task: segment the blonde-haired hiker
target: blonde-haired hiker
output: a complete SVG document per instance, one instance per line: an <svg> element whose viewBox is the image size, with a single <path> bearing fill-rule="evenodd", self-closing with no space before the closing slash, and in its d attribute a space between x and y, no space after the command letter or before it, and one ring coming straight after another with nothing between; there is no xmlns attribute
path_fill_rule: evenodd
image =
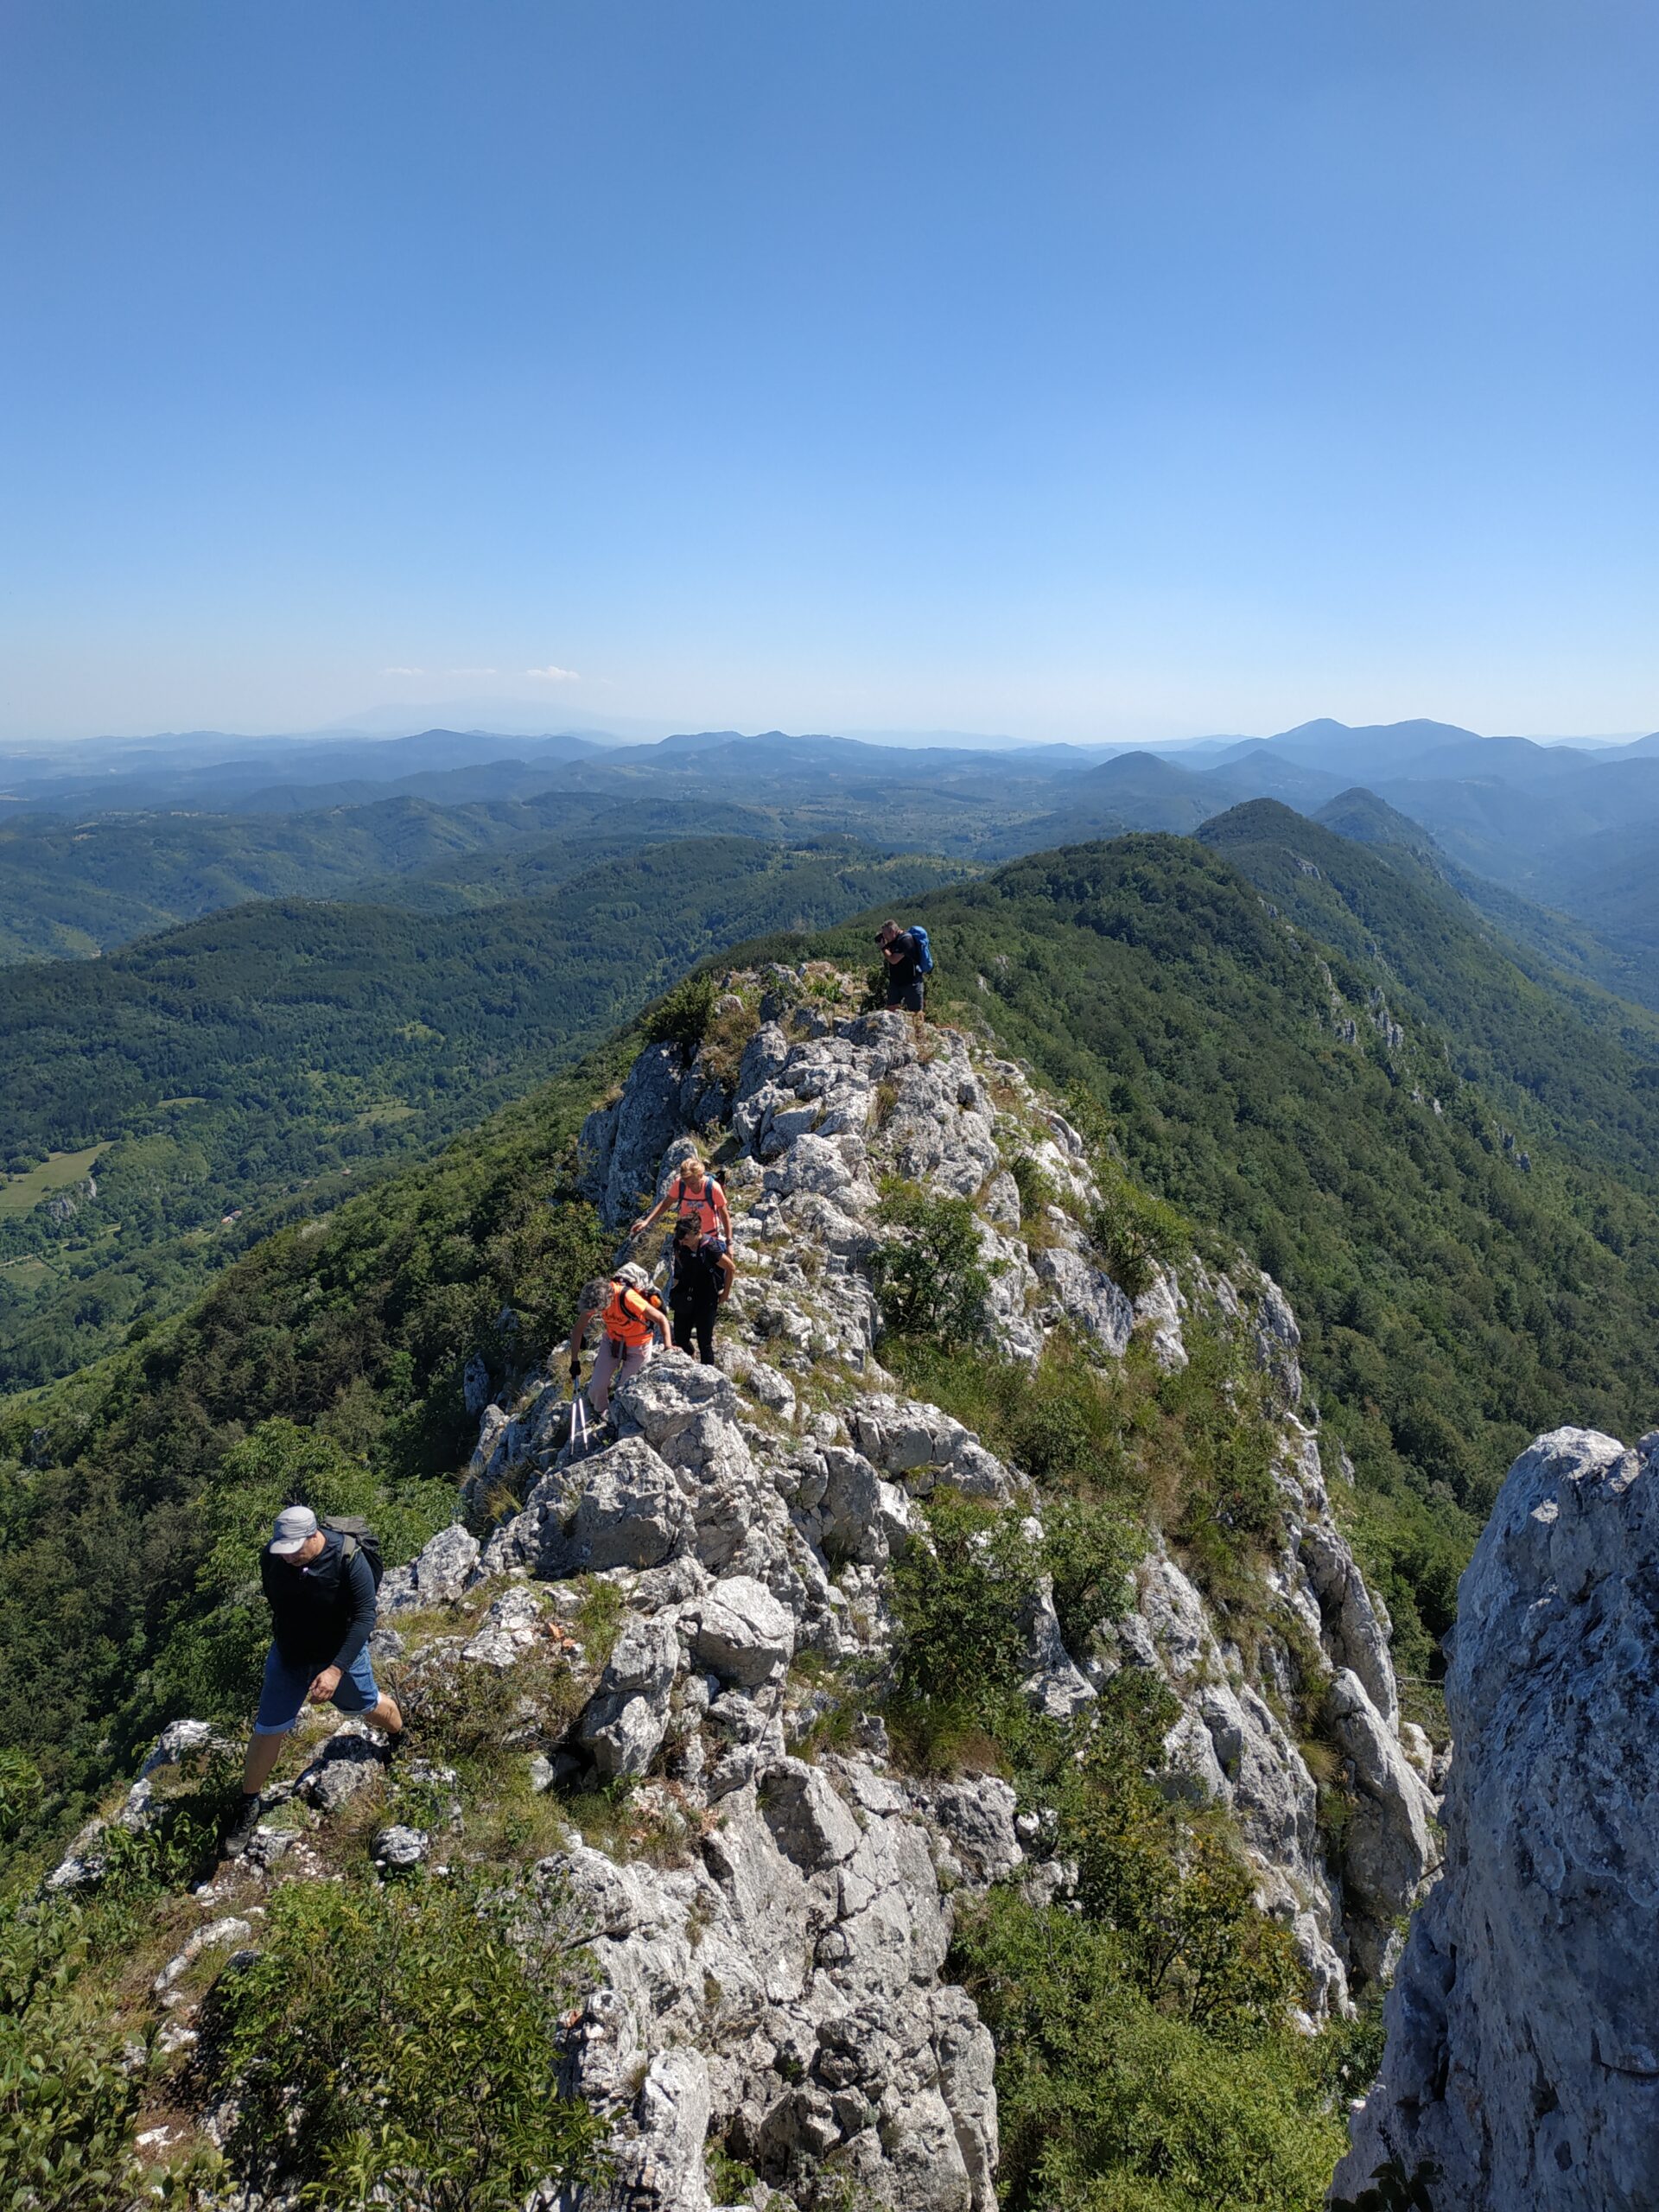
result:
<svg viewBox="0 0 1659 2212"><path fill-rule="evenodd" d="M596 1280L583 1289L580 1310L568 1344L569 1366L573 1385L579 1376L582 1340L590 1324L598 1319L604 1335L588 1387L588 1402L597 1417L605 1417L613 1385L629 1379L645 1366L659 1343L665 1350L671 1343L670 1323L661 1299L643 1267L629 1262L607 1281Z"/></svg>
<svg viewBox="0 0 1659 2212"><path fill-rule="evenodd" d="M631 1234L634 1238L644 1235L671 1205L679 1221L693 1215L700 1221L702 1241L719 1240L721 1249L728 1249L732 1242L731 1216L721 1185L708 1174L699 1156L692 1152L681 1163L675 1180L650 1211L632 1224Z"/></svg>

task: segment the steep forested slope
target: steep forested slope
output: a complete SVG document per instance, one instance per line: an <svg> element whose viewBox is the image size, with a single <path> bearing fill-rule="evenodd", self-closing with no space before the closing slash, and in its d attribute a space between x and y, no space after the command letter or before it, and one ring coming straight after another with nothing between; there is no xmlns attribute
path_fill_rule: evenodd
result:
<svg viewBox="0 0 1659 2212"><path fill-rule="evenodd" d="M1495 927L1512 956L1531 954L1542 962L1556 984L1573 979L1594 984L1620 1001L1654 1009L1659 1003L1659 980L1650 963L1580 920L1523 897L1452 861L1427 830L1369 791L1356 787L1319 809L1312 818L1344 838L1366 845L1414 881L1430 878Z"/></svg>
<svg viewBox="0 0 1659 2212"><path fill-rule="evenodd" d="M395 1548L450 1518L454 1468L468 1443L461 1370L473 1353L499 1359L510 1336L542 1344L569 1323L573 1294L598 1256L591 1213L547 1203L569 1195L565 1147L582 1115L624 1058L614 1047L502 1113L430 1162L407 1168L338 1212L277 1233L228 1270L184 1319L162 1324L150 1339L33 1399L0 1402L0 1746L23 1745L48 1783L40 1816L51 1827L67 1820L162 1714L213 1682L216 1653L190 1637L198 1573L215 1540L214 1502L248 1486L308 1479L340 1510L370 1496ZM249 1448L249 1433L271 1419L288 1425Z"/></svg>
<svg viewBox="0 0 1659 2212"><path fill-rule="evenodd" d="M934 884L954 871L920 858L885 862L845 843L801 852L740 839L687 838L611 860L541 895L468 913L423 918L369 905L248 904L101 959L21 966L0 976L0 1153L12 1170L105 1142L93 1192L83 1185L0 1224L0 1388L27 1385L79 1364L174 1305L232 1252L283 1217L328 1203L386 1155L433 1143L534 1084L636 1007L690 960L758 927L810 925Z"/></svg>
<svg viewBox="0 0 1659 2212"><path fill-rule="evenodd" d="M1414 1605L1433 1630L1449 1619L1457 1571L1505 1465L1536 1430L1566 1420L1639 1433L1659 1406L1658 1111L1644 1060L1529 980L1473 921L1438 908L1414 917L1430 941L1409 957L1403 904L1388 931L1410 983L1345 904L1326 918L1356 949L1319 944L1220 854L1181 839L1135 836L1021 861L918 903L942 965L935 1001L983 1023L1013 1052L1098 1103L1132 1172L1285 1282L1303 1321L1308 1374L1359 1464L1372 1548L1408 1631ZM815 949L845 957L860 949L855 931L812 939Z"/></svg>
<svg viewBox="0 0 1659 2212"><path fill-rule="evenodd" d="M1432 855L1361 846L1268 800L1236 809L1203 826L1198 840L1236 866L1292 921L1360 965L1370 964L1385 992L1390 977L1434 1022L1448 1044L1453 1072L1481 1084L1530 1131L1549 1130L1557 1143L1588 1164L1618 1163L1624 1172L1651 1186L1659 1177L1659 1019L1554 965L1495 928L1483 927L1458 887L1440 877Z"/></svg>

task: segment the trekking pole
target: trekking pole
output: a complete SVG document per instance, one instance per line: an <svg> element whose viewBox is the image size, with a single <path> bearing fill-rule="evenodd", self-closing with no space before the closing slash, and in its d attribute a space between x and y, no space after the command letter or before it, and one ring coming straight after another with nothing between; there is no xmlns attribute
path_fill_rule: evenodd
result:
<svg viewBox="0 0 1659 2212"><path fill-rule="evenodd" d="M573 1394L569 1446L571 1450L579 1454L587 1444L589 1427L588 1409L585 1389L578 1383Z"/></svg>

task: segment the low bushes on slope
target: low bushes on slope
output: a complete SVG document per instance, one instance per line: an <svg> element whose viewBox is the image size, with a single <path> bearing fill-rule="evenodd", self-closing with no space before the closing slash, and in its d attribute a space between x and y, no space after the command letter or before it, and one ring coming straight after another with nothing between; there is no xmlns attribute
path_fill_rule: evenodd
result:
<svg viewBox="0 0 1659 2212"><path fill-rule="evenodd" d="M278 1489L313 1490L318 1503L366 1508L411 1550L430 1516L435 1480L444 1518L476 1427L463 1406L463 1367L477 1352L496 1376L531 1362L569 1325L578 1288L610 1252L590 1209L572 1197L567 1170L574 1128L617 1060L613 1055L553 1084L424 1166L388 1180L332 1217L273 1237L228 1273L191 1312L126 1353L29 1401L0 1404L0 1745L25 1751L45 1785L17 1823L16 1846L62 1831L160 1725L201 1697L228 1712L241 1695L257 1627L236 1618L236 1581L252 1573L259 1517Z"/></svg>
<svg viewBox="0 0 1659 2212"><path fill-rule="evenodd" d="M1346 2139L1314 2053L1282 2029L1218 2034L1153 2002L1128 1974L1118 1931L1061 1910L1037 1909L1008 1891L965 1919L953 1962L997 2041L1001 2202L1012 2212L1210 2212L1219 2205L1259 2212L1315 2212Z"/></svg>
<svg viewBox="0 0 1659 2212"><path fill-rule="evenodd" d="M594 2178L607 2124L560 2091L561 2018L579 1983L574 1963L532 1974L514 1943L514 1906L474 1878L411 1887L291 1883L275 1892L256 1960L215 1986L206 2070L214 2087L234 2096L235 2121L225 2147L233 2171L302 2190L308 2201L348 2209L394 2202L406 2212L518 2212L537 2184Z"/></svg>
<svg viewBox="0 0 1659 2212"><path fill-rule="evenodd" d="M1282 1678L1300 1679L1289 1625L1266 1580L1283 1537L1263 1377L1243 1361L1237 1340L1188 1315L1186 1367L1164 1374L1138 1341L1124 1362L1098 1366L1082 1344L1053 1337L1037 1363L995 1360L929 1321L924 1307L911 1335L885 1339L882 1357L911 1389L951 1412L1033 1478L1043 1497L1040 1538L1021 1516L939 1488L925 1502L930 1542L910 1544L893 1565L893 1681L884 1710L899 1757L926 1770L1001 1770L1075 1872L1070 1906L1044 1905L1013 1886L959 1912L952 1964L996 2038L1001 2159L998 2196L1011 2212L1205 2212L1222 2204L1269 2212L1314 2212L1344 2141L1341 2099L1373 2063L1374 2019L1332 2024L1310 2041L1292 2022L1305 1979L1288 1933L1264 1917L1227 1821L1167 1796L1155 1783L1176 1701L1153 1675L1119 1664L1079 1724L1034 1717L1021 1693L1030 1605L1046 1576L1069 1650L1080 1656L1133 1600L1129 1569L1160 1529L1206 1592L1220 1633L1249 1652L1276 1634Z"/></svg>
<svg viewBox="0 0 1659 2212"><path fill-rule="evenodd" d="M931 1548L912 1545L893 1569L895 1684L886 1713L901 1756L926 1766L996 1765L1013 1777L1025 1808L1053 1824L1053 1849L1077 1868L1073 1908L1039 1905L1016 1889L997 1890L959 1914L951 1969L974 1996L997 2042L1002 2201L1014 2212L1197 2212L1218 2204L1313 2212L1344 2140L1337 2090L1355 2031L1338 2024L1310 2044L1289 2022L1304 1980L1290 1937L1255 1908L1252 1882L1222 1821L1167 1799L1154 1783L1175 1701L1154 1678L1125 1668L1106 1682L1084 1727L1033 1718L1017 1688L1026 1660L1020 1618L1040 1576L1083 1560L1094 1577L1093 1620L1128 1605L1124 1567L1138 1545L1107 1510L1074 1498L1071 1514L1045 1510L1046 1541L1031 1538L1017 1516L943 1491L927 1503Z"/></svg>

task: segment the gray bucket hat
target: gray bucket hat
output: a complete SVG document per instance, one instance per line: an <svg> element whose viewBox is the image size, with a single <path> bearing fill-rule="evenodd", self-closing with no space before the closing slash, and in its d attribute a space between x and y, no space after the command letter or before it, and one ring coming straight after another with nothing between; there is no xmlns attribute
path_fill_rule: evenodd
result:
<svg viewBox="0 0 1659 2212"><path fill-rule="evenodd" d="M291 1505L283 1510L276 1517L270 1549L277 1556L290 1556L298 1552L319 1529L318 1519L311 1508L302 1505Z"/></svg>

